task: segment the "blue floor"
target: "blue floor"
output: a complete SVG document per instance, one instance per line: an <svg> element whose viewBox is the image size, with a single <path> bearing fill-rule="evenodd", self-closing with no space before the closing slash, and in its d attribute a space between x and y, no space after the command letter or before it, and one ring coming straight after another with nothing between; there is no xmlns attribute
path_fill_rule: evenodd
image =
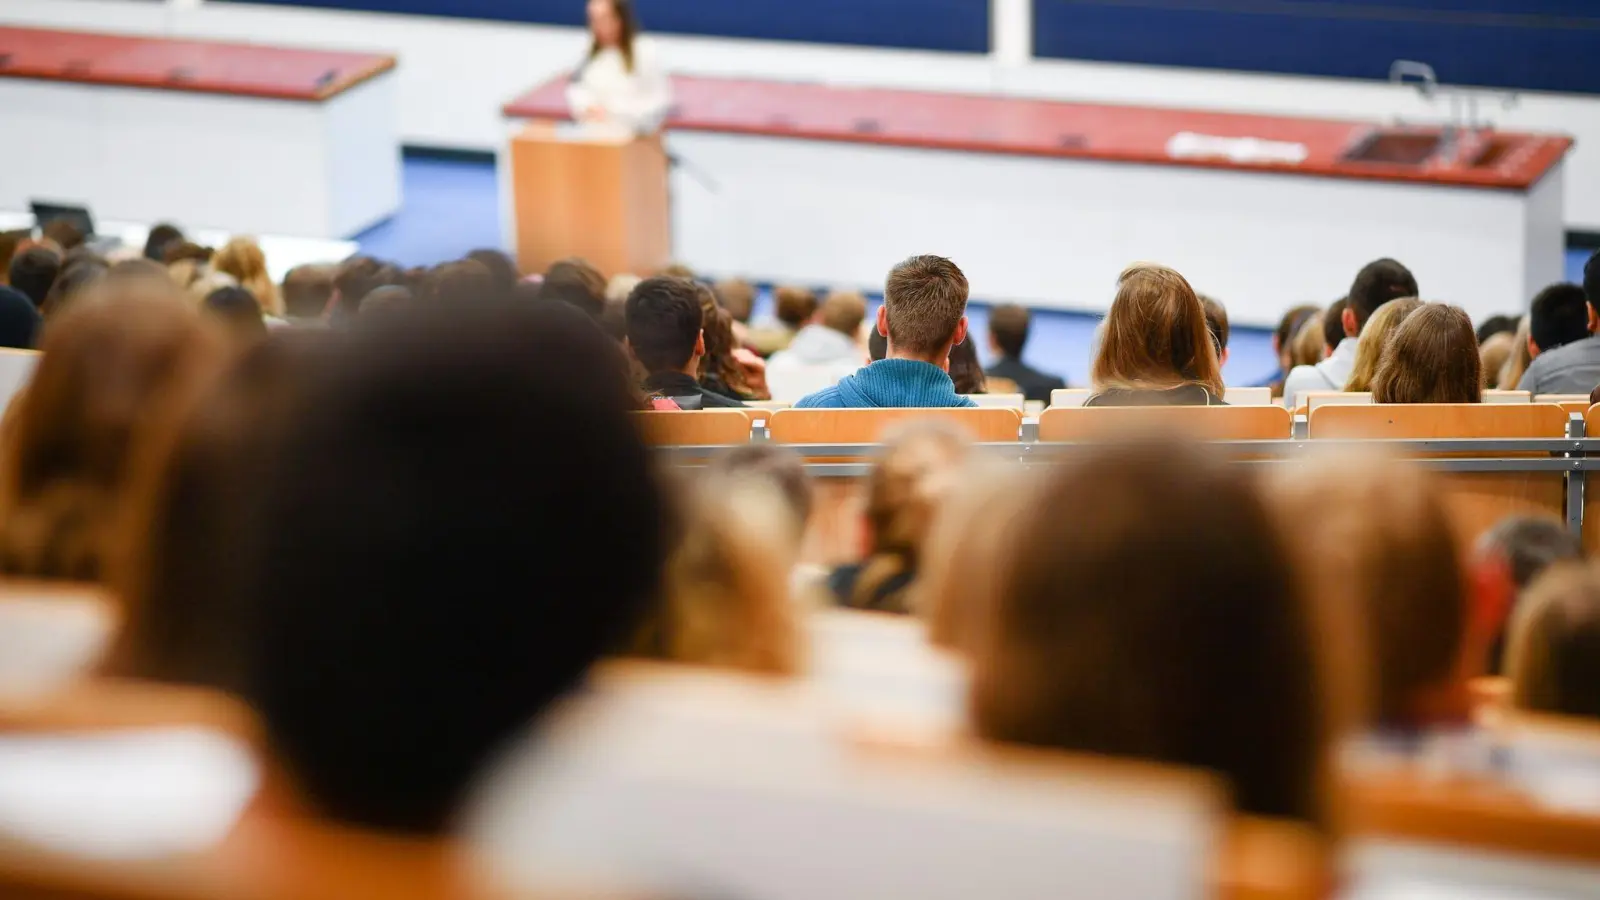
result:
<svg viewBox="0 0 1600 900"><path fill-rule="evenodd" d="M502 246L495 167L492 162L444 158L407 153L403 169L404 207L395 217L356 236L363 252L407 266L423 266L456 259L477 248ZM1091 347L1097 316L1041 310L1035 314L1033 331L1024 358L1035 367L1063 374L1073 385L1087 385ZM1231 336L1225 376L1231 385L1256 384L1276 369L1268 331L1239 328ZM1579 281L1590 250L1571 249L1567 253L1568 280ZM969 315L976 334L985 335L988 308L976 301ZM980 341L980 353L988 359L987 347Z"/></svg>

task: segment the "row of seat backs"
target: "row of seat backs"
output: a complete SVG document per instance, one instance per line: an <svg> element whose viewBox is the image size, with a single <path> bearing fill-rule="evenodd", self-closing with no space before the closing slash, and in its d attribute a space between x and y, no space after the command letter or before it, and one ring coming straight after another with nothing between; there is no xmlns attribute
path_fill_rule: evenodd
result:
<svg viewBox="0 0 1600 900"><path fill-rule="evenodd" d="M1571 414L1560 405L1549 403L1509 404L1326 405L1315 408L1310 418L1310 437L1338 439L1509 438L1565 438ZM1230 407L1088 408L1049 408L1039 418L1039 441L1076 441L1098 439L1133 429L1157 427L1202 440L1280 440L1292 437L1293 418L1285 408L1276 406ZM908 419L937 419L955 424L982 442L1017 442L1023 419L1012 409L899 409L784 409L765 414L769 439L783 444L841 444L878 442L890 426ZM638 415L649 443L670 446L702 446L746 443L756 419L746 410L711 410L693 413L645 412Z"/></svg>

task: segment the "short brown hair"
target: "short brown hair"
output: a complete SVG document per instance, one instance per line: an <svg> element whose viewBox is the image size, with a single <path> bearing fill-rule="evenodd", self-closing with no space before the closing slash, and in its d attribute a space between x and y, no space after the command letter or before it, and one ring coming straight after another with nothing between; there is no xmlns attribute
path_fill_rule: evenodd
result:
<svg viewBox="0 0 1600 900"><path fill-rule="evenodd" d="M938 351L951 342L965 312L969 294L968 280L957 265L947 258L930 255L910 257L892 269L887 280L884 301L888 319L889 341L898 348L913 353L930 354Z"/></svg>
<svg viewBox="0 0 1600 900"><path fill-rule="evenodd" d="M818 304L817 298L814 292L806 288L794 286L780 286L774 291L774 313L777 319L792 328L800 328L815 314Z"/></svg>
<svg viewBox="0 0 1600 900"><path fill-rule="evenodd" d="M727 310L736 322L748 323L752 313L756 292L754 286L742 279L724 279L713 284L713 290L720 305Z"/></svg>
<svg viewBox="0 0 1600 900"><path fill-rule="evenodd" d="M1507 670L1512 682L1512 702L1517 708L1546 713L1600 718L1600 571L1594 564L1560 563L1538 578L1517 610L1512 623Z"/></svg>
<svg viewBox="0 0 1600 900"><path fill-rule="evenodd" d="M335 267L330 265L307 264L294 267L285 276L282 283L282 294L286 315L294 318L311 319L320 317L325 311L334 291L334 281Z"/></svg>
<svg viewBox="0 0 1600 900"><path fill-rule="evenodd" d="M1359 333L1374 312L1384 304L1395 299L1419 296L1420 292L1415 277L1404 265L1393 259L1383 258L1368 264L1358 273L1347 295L1349 306L1356 318Z"/></svg>
<svg viewBox="0 0 1600 900"><path fill-rule="evenodd" d="M1140 263L1128 267L1119 277L1117 293L1103 322L1100 346L1093 362L1091 375L1095 389L1166 389L1185 384L1199 384L1219 399L1224 392L1217 350L1210 335L1201 301L1187 280L1174 269L1156 264Z"/></svg>
<svg viewBox="0 0 1600 900"><path fill-rule="evenodd" d="M1219 354L1228 347L1230 335L1230 325L1227 312L1223 304L1208 295L1198 295L1203 307L1208 329Z"/></svg>
<svg viewBox="0 0 1600 900"><path fill-rule="evenodd" d="M973 637L976 650L968 708L977 733L989 739L1207 768L1229 779L1239 811L1327 825L1325 769L1329 730L1313 622L1280 531L1246 470L1195 444L1162 441L1089 446L1069 463L1048 467L1012 529L1023 538L998 559L1000 586ZM1064 505L1097 510L1094 516L1062 516Z"/></svg>
<svg viewBox="0 0 1600 900"><path fill-rule="evenodd" d="M1016 304L1003 304L992 308L989 317L989 331L994 342L1005 356L1015 359L1020 357L1029 335L1031 324L1031 313L1026 307Z"/></svg>
<svg viewBox="0 0 1600 900"><path fill-rule="evenodd" d="M1472 320L1460 307L1431 303L1422 306L1404 320L1385 344L1372 385L1373 400L1377 403L1479 403L1482 396L1481 364Z"/></svg>
<svg viewBox="0 0 1600 900"><path fill-rule="evenodd" d="M854 291L834 291L829 293L821 306L820 313L822 324L854 339L859 335L861 326L866 316L867 303L864 295Z"/></svg>
<svg viewBox="0 0 1600 900"><path fill-rule="evenodd" d="M1346 337L1343 319L1343 314L1349 305L1347 297L1334 301L1322 314L1323 338L1325 345L1331 350L1337 348Z"/></svg>

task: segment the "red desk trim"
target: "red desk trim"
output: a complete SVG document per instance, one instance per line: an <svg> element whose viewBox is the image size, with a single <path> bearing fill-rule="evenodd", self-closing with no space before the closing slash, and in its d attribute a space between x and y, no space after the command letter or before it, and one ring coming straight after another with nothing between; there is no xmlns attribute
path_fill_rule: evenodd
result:
<svg viewBox="0 0 1600 900"><path fill-rule="evenodd" d="M1020 98L679 76L673 79L677 103L667 125L673 129L988 153L1080 159L1479 188L1528 190L1555 167L1573 145L1571 137L1501 132L1495 137L1515 142L1496 165L1485 167L1447 166L1416 167L1346 162L1339 157L1373 127L1373 123L1125 106L1082 104ZM1182 131L1227 137L1252 137L1305 144L1309 155L1301 164L1255 164L1208 158L1173 158L1166 153L1167 140ZM540 86L505 105L503 115L514 118L566 119L568 111L564 96L565 78Z"/></svg>
<svg viewBox="0 0 1600 900"><path fill-rule="evenodd" d="M0 69L0 78L16 78L315 102L324 101L395 68L394 56L59 30L0 27L0 54L10 57ZM327 84L317 84L317 77L330 70L339 74ZM189 77L173 78L174 69L186 69Z"/></svg>

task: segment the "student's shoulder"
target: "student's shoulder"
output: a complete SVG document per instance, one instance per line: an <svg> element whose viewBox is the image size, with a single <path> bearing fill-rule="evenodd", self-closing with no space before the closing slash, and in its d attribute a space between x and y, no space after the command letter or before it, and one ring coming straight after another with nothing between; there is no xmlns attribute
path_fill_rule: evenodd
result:
<svg viewBox="0 0 1600 900"><path fill-rule="evenodd" d="M834 408L839 406L837 387L828 387L803 397L793 404L793 408Z"/></svg>

